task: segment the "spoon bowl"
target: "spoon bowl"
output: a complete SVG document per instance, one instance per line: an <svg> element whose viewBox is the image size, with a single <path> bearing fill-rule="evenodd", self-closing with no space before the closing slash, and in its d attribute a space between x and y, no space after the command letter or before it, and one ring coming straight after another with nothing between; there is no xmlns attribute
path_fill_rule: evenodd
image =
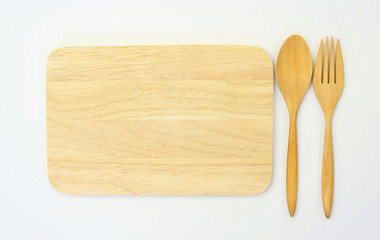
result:
<svg viewBox="0 0 380 240"><path fill-rule="evenodd" d="M276 70L277 83L289 107L293 108L298 107L310 84L311 80L313 65L311 55L308 46L302 37L298 35L291 35L285 42L281 48L277 59Z"/></svg>

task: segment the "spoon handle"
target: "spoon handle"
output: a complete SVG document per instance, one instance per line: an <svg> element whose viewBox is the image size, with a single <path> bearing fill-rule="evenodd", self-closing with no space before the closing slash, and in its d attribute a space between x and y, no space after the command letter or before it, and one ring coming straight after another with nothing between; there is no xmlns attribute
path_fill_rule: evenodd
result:
<svg viewBox="0 0 380 240"><path fill-rule="evenodd" d="M289 137L288 145L287 166L286 188L287 196L287 201L289 214L293 217L295 212L296 206L297 195L298 173L298 167L297 144L297 122L296 124L297 114L295 113L290 114Z"/></svg>
<svg viewBox="0 0 380 240"><path fill-rule="evenodd" d="M325 131L324 148L323 155L322 178L322 198L324 210L326 218L329 218L331 213L333 197L334 179L334 163L333 156L332 133L332 128L331 123L332 121L331 116L325 116Z"/></svg>

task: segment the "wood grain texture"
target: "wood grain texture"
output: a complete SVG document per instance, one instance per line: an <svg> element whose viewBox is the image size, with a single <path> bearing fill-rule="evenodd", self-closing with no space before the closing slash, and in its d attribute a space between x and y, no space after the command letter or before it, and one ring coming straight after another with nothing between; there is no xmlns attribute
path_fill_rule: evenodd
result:
<svg viewBox="0 0 380 240"><path fill-rule="evenodd" d="M290 216L294 216L296 208L298 180L298 164L297 141L297 115L300 104L310 84L313 68L311 55L307 45L303 38L297 35L291 35L285 42L281 48L277 59L276 72L277 82L287 104L290 119L289 124L289 136L287 162L287 176L286 180L287 196L287 203Z"/></svg>
<svg viewBox="0 0 380 240"><path fill-rule="evenodd" d="M48 173L51 184L58 191L71 194L119 194L176 195L243 195L260 193L267 188L271 180L272 164L273 102L273 82L271 58L261 48L246 46L182 45L184 46L69 47L58 49L49 56L47 67L47 121Z"/></svg>
<svg viewBox="0 0 380 240"><path fill-rule="evenodd" d="M315 65L315 69L313 79L313 86L315 93L325 115L325 136L323 152L322 175L322 200L326 217L330 218L332 208L334 184L334 163L332 137L332 119L335 108L343 90L344 82L344 77L343 60L339 40L337 42L336 54L334 63L334 49L333 38L331 38L330 55L328 52L328 38L326 38L325 54L323 58L323 38L321 41ZM322 60L323 62L323 68L322 65Z"/></svg>

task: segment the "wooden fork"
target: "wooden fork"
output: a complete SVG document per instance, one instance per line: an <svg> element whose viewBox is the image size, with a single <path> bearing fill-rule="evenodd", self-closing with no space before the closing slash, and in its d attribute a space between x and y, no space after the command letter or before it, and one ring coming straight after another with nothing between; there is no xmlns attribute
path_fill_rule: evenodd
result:
<svg viewBox="0 0 380 240"><path fill-rule="evenodd" d="M332 118L334 110L343 89L344 81L344 77L343 62L339 39L337 41L335 64L334 63L334 50L333 39L331 36L331 42L329 60L328 59L328 37L326 37L326 45L324 51L324 57L322 56L323 48L323 38L321 41L315 65L313 84L314 90L325 116L325 134L323 155L322 178L322 199L326 218L329 218L331 213L333 197L334 179L334 166L333 157L332 134Z"/></svg>

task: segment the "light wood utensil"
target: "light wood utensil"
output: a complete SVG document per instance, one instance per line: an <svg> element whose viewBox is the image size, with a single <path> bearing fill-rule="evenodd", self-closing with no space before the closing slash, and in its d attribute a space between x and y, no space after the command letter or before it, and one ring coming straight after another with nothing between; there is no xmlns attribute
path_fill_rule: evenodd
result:
<svg viewBox="0 0 380 240"><path fill-rule="evenodd" d="M328 51L328 39L326 36L326 45L324 51L324 57L322 56L323 50L323 38L321 41L315 65L315 68L313 80L313 84L314 90L325 116L325 133L323 157L322 176L322 198L325 215L328 219L331 213L333 197L334 181L334 166L333 157L332 134L332 118L335 107L342 93L344 82L344 77L343 62L339 39L337 40L337 44L335 58L335 65L334 62L334 49L333 38L331 37L330 55Z"/></svg>
<svg viewBox="0 0 380 240"><path fill-rule="evenodd" d="M285 42L281 48L277 59L276 72L277 82L287 104L290 118L288 147L287 164L287 174L286 183L288 208L290 216L294 216L296 207L297 193L298 170L297 151L297 133L296 129L297 125L297 114L299 106L310 84L313 66L310 52L306 43L302 37L298 35L291 35Z"/></svg>

